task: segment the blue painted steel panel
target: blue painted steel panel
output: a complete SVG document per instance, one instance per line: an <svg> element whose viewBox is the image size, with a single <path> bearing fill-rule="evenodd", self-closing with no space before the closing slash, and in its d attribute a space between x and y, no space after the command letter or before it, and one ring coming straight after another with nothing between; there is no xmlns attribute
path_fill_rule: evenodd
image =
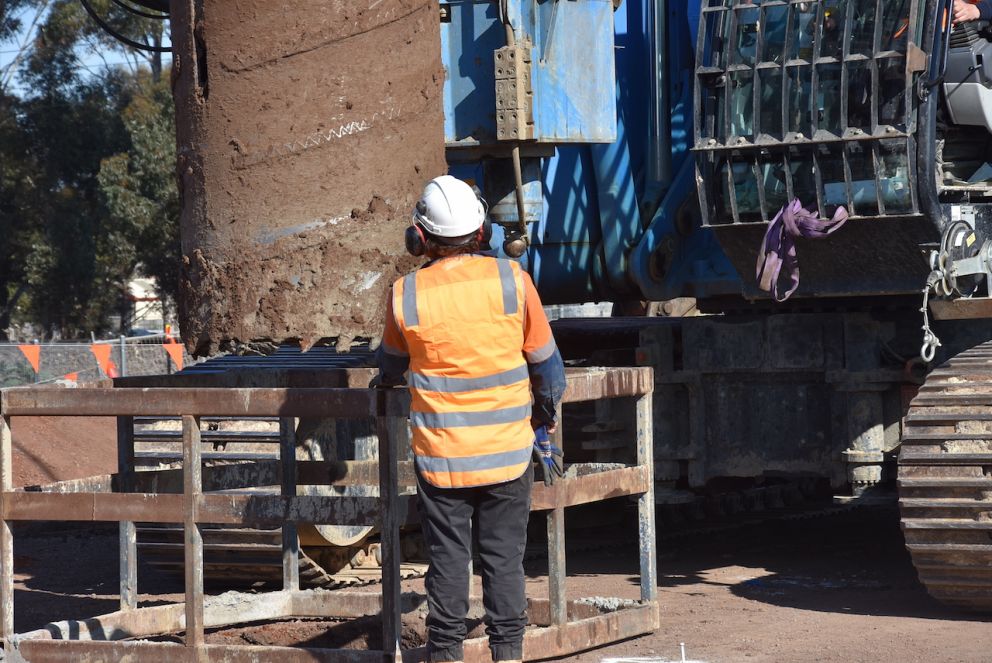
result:
<svg viewBox="0 0 992 663"><path fill-rule="evenodd" d="M565 146L557 149L556 157L546 160L542 169L545 202L543 219L531 233L532 244L528 254L530 271L543 300L548 304L584 302L600 298L592 281L592 264L602 239L599 228L597 202L589 177L593 170L588 148L581 146Z"/></svg>
<svg viewBox="0 0 992 663"><path fill-rule="evenodd" d="M612 0L509 0L510 15L519 37L528 36L536 43L532 54L537 134L558 144L553 157L541 159L538 173L525 158L527 213L532 245L520 262L528 269L547 303L558 303L721 294L740 290L736 275L710 232L698 229L682 237L674 221L685 202L694 200L689 141L692 134L691 80L698 1L657 0L658 11L666 12L667 37L659 71L670 105L670 126L671 180L650 182L652 59L656 54L652 0L625 0L614 14ZM445 128L449 146L463 156L452 159L451 173L477 183L497 209L493 216L508 223L517 217L512 189L507 187L507 158L465 162L463 146L495 146L495 109L493 51L505 44L497 3L486 0L456 0L448 4L452 22L442 24L442 50L448 77L445 87ZM495 229L493 247L501 254L502 228ZM658 257L667 258L667 272L658 275ZM585 144L603 138L604 145L566 144L581 139Z"/></svg>
<svg viewBox="0 0 992 663"><path fill-rule="evenodd" d="M532 12L531 37L535 44L532 55L533 75L535 136L544 142L566 143L613 142L616 138L615 109L611 92L615 87L616 78L613 48L614 28L614 13L612 0L547 0L535 4L525 3Z"/></svg>
<svg viewBox="0 0 992 663"><path fill-rule="evenodd" d="M505 45L505 32L499 20L498 3L487 0L453 0L446 3L451 20L441 24L442 63L446 71L444 90L445 136L449 146L453 144L470 145L481 143L495 143L495 87L493 51Z"/></svg>
<svg viewBox="0 0 992 663"><path fill-rule="evenodd" d="M615 112L612 95L616 79L613 52L613 0L509 0L509 13L518 41L530 40L532 44L532 84L534 103L535 140L542 143L589 142L611 142L616 139ZM500 22L498 3L487 0L454 0L445 4L451 19L441 25L442 61L447 73L444 90L445 134L449 145L495 144L495 102L494 51L506 45L504 28Z"/></svg>

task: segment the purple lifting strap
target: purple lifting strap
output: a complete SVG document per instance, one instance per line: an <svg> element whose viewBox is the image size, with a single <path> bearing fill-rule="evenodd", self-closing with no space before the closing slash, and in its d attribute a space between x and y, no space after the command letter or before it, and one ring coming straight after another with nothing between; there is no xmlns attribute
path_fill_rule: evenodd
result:
<svg viewBox="0 0 992 663"><path fill-rule="evenodd" d="M771 293L777 302L784 302L793 294L799 285L800 275L795 238L800 237L815 239L829 235L841 227L849 217L845 207L838 207L829 221L818 218L818 214L806 210L798 199L794 199L781 209L768 226L757 261L756 276L760 289ZM783 266L788 270L791 285L784 295L779 296L778 285L779 277Z"/></svg>

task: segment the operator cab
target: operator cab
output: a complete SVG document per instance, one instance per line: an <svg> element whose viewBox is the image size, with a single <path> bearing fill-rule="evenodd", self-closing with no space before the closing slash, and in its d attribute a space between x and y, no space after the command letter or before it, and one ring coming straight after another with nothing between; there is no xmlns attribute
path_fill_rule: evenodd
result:
<svg viewBox="0 0 992 663"><path fill-rule="evenodd" d="M919 293L928 271L920 249L937 243L951 220L969 218L974 228L992 238L992 28L980 22L951 26L952 0L702 0L695 64L694 150L702 226L710 228L743 280L743 295L749 299L764 297L751 278L755 253L769 222L792 199L828 218L842 205L854 223L827 242L803 245L803 284L799 296L832 297Z"/></svg>
<svg viewBox="0 0 992 663"><path fill-rule="evenodd" d="M992 27L987 21L977 21L955 26L949 36L945 67L940 88L943 103L937 108L937 125L936 162L941 200L948 202L988 202L992 197Z"/></svg>
<svg viewBox="0 0 992 663"><path fill-rule="evenodd" d="M916 121L912 70L917 66L925 0L824 0L820 2L726 2L704 0L697 49L695 142L703 217L705 225L767 223L786 202L796 197L807 207L828 213L843 204L854 217L918 213L913 190L911 159Z"/></svg>

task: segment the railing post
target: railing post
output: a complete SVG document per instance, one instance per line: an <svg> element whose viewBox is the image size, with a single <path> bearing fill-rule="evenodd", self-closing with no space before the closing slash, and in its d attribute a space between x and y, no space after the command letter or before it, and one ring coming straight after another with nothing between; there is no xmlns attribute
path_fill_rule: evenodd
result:
<svg viewBox="0 0 992 663"><path fill-rule="evenodd" d="M198 499L202 493L202 454L199 417L182 415L183 433L184 522L186 646L198 650L192 660L199 660L199 651L204 643L203 552L202 532L198 523Z"/></svg>
<svg viewBox="0 0 992 663"><path fill-rule="evenodd" d="M128 373L127 368L126 339L125 335L120 335L120 360L121 376L126 377Z"/></svg>
<svg viewBox="0 0 992 663"><path fill-rule="evenodd" d="M295 417L283 417L279 419L280 429L281 490L283 495L293 497L297 495ZM295 591L300 589L299 571L299 543L296 522L284 522L282 526L283 578L283 589L289 591Z"/></svg>
<svg viewBox="0 0 992 663"><path fill-rule="evenodd" d="M406 419L388 411L386 403L394 394L390 392L380 391L371 393L378 397L377 431L378 437L379 490L381 522L382 606L381 616L383 633L383 643L382 648L384 661L402 662L401 647L401 632L402 628L400 574L401 552L399 537L401 524L405 521L405 513L400 513L397 458L399 442L406 437Z"/></svg>
<svg viewBox="0 0 992 663"><path fill-rule="evenodd" d="M638 466L647 468L649 480L647 491L638 498L638 515L640 562L641 596L643 601L657 601L657 569L655 507L653 462L654 451L653 446L653 424L652 403L653 393L649 391L636 399L636 449Z"/></svg>
<svg viewBox="0 0 992 663"><path fill-rule="evenodd" d="M564 507L557 506L547 513L547 530L549 565L549 600L551 623L557 626L567 624L566 567L565 544L565 520ZM550 437L553 444L563 450L563 422L562 407L560 403L557 407L557 414L558 426L556 432ZM561 490L562 481L554 489L556 493Z"/></svg>
<svg viewBox="0 0 992 663"><path fill-rule="evenodd" d="M121 610L128 610L137 608L137 559L135 523L130 521L120 521L119 529L120 560L119 558L120 606ZM128 493L133 491L134 464L134 419L129 416L118 416L117 421L117 443L119 492Z"/></svg>
<svg viewBox="0 0 992 663"><path fill-rule="evenodd" d="M11 649L11 639L14 633L13 579L14 575L13 560L13 539L10 521L2 520L0 524L0 635L2 639L4 651L9 653ZM12 442L10 418L6 416L0 416L0 516L3 515L5 499L4 494L12 490Z"/></svg>

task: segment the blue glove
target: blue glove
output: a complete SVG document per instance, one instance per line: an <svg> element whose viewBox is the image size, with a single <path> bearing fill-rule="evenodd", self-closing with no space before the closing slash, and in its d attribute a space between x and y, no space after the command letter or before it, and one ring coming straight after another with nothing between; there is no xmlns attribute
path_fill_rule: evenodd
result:
<svg viewBox="0 0 992 663"><path fill-rule="evenodd" d="M545 426L541 426L535 429L534 455L541 468L545 485L549 486L553 485L556 479L563 476L563 452L551 443Z"/></svg>

